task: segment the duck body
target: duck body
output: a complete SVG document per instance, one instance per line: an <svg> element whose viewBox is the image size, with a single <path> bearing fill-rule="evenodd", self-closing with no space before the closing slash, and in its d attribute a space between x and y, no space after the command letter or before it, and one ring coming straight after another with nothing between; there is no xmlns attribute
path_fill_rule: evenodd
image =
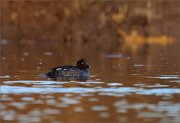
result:
<svg viewBox="0 0 180 123"><path fill-rule="evenodd" d="M88 64L87 64L85 59L81 59L77 62L76 66L71 65L56 67L50 70L46 75L48 77L52 78L67 77L88 77L90 75L90 71L89 67L90 68Z"/></svg>

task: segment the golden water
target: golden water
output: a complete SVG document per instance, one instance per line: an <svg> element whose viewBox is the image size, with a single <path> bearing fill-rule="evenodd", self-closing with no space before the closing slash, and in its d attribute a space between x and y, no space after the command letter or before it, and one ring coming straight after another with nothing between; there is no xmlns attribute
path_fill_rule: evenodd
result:
<svg viewBox="0 0 180 123"><path fill-rule="evenodd" d="M179 70L179 56L177 50L179 45L175 44L167 47L159 46L153 46L143 52L133 53L122 53L119 51L107 53L95 54L91 51L84 53L77 51L59 49L58 52L53 49L54 45L44 42L39 46L36 44L14 44L6 40L2 40L1 43L2 52L1 61L1 85L0 90L1 94L0 111L1 122L25 122L23 123L32 122L71 123L98 123L102 122L113 123L111 122L132 123L148 122L155 123L167 123L165 122L178 123L180 120L180 101L179 103L180 96L179 85L180 81ZM41 76L41 74L46 72L51 68L60 65L74 64L82 56L86 58L91 67L91 75L88 81L64 80L52 80Z"/></svg>

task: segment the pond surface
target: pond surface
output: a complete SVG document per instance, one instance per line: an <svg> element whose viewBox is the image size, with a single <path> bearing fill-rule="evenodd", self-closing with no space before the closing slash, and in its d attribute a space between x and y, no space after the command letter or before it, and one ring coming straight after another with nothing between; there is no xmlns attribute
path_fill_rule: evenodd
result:
<svg viewBox="0 0 180 123"><path fill-rule="evenodd" d="M158 47L150 49L147 52L140 55L134 54L122 54L118 52L112 53L103 53L95 58L94 54L87 53L87 56L70 51L64 52L60 48L59 52L55 52L52 46L45 43L40 47L28 44L13 44L8 41L5 40L1 41L2 46L1 69L1 88L0 86L1 97L0 110L1 122L40 122L63 123L91 123L97 123L104 122L108 123L117 122L128 122L130 123L135 122L168 123L166 122L177 123L180 121L180 93L179 86L180 82L178 54L176 51L177 46L175 45L165 48ZM85 81L79 81L74 79L64 80L53 80L42 76L42 74L47 72L51 68L60 65L75 64L76 62L81 56L85 56L88 62L91 66L91 75L89 79Z"/></svg>

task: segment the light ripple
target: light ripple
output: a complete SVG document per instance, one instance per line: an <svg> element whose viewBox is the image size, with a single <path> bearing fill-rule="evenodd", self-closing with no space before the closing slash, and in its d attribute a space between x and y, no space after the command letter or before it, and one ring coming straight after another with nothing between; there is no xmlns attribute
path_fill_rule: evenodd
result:
<svg viewBox="0 0 180 123"><path fill-rule="evenodd" d="M38 93L42 94L53 93L91 93L97 93L101 92L109 94L108 93L118 94L117 93L127 94L130 93L134 93L142 95L150 95L154 94L156 95L173 94L180 94L180 92L179 88L166 88L148 89L141 89L128 87L110 88L84 88L80 87L62 88L40 88L26 87L14 86L2 85L1 88L1 94L6 94L17 93L15 94L24 93Z"/></svg>
<svg viewBox="0 0 180 123"><path fill-rule="evenodd" d="M13 84L18 83L31 84L40 84L45 85L58 84L66 84L70 82L63 82L49 81L43 81L45 80L41 81L40 79L40 81L26 80L21 80L17 81L3 81L4 84Z"/></svg>

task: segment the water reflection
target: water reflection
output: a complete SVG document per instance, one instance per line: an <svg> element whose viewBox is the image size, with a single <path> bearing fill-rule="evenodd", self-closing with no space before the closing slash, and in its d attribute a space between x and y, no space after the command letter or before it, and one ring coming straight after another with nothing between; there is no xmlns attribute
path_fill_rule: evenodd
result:
<svg viewBox="0 0 180 123"><path fill-rule="evenodd" d="M113 94L111 96L118 94L128 95L130 93L134 93L144 95L151 95L155 94L155 95L174 94L180 94L180 92L179 88L169 88L168 89L169 85L162 85L158 84L152 85L147 85L145 84L140 86L145 88L138 88L139 85L136 84L137 87L117 87L122 84L112 83L108 83L107 86L111 86L109 88L100 86L91 88L88 87L86 85L92 84L94 85L98 84L99 85L104 84L104 82L73 82L75 81L69 82L65 82L47 81L31 81L25 80L27 81L3 81L4 85L1 86L1 93L4 94L11 94L30 93L44 94L51 93L94 93L102 93L105 95L109 93ZM70 87L57 86L60 85L66 85L71 84L74 83L74 85L81 84L86 86L87 87ZM28 87L18 86L15 85L20 83L29 84L33 84L33 85L32 87ZM56 85L54 86L50 87L49 85ZM150 88L152 89L145 89L146 87ZM40 86L34 86L34 85L38 85ZM46 85L47 85L49 86L43 86Z"/></svg>
<svg viewBox="0 0 180 123"><path fill-rule="evenodd" d="M50 78L44 74L40 74L39 76L49 78L50 80L59 81L85 81L89 80L90 77L88 76L63 76L52 78L50 76Z"/></svg>
<svg viewBox="0 0 180 123"><path fill-rule="evenodd" d="M17 77L22 78L22 76L26 75L27 71L19 71L23 74L11 76L7 75L1 77L2 80L1 85L1 101L0 108L1 112L0 114L3 121L12 121L27 122L30 120L34 122L43 122L47 117L52 118L51 122L66 122L64 116L70 117L70 114L72 114L76 117L82 116L87 120L94 118L101 120L110 120L115 119L115 121L122 122L132 121L126 117L127 112L131 116L135 114L130 112L136 112L136 120L140 119L142 120L149 119L150 121L154 121L157 119L163 119L159 122L167 121L169 117L175 123L179 121L180 109L180 104L178 100L180 92L178 84L179 84L179 75L174 74L146 75L142 76L143 72L140 72L142 66L143 71L148 66L144 65L144 66L137 64L134 66L134 62L131 67L139 73L130 73L128 76L129 77L128 82L124 80L123 76L127 76L124 74L119 81L105 81L101 78L99 74L90 76L90 78L84 81L75 79L76 80L54 80L46 78L42 76L36 76L40 74L34 74L37 78L33 80L23 79L18 80ZM110 69L116 70L114 71L121 69L116 67ZM91 115L85 115L88 111ZM22 115L22 109L24 112ZM133 68L137 67L136 69Z"/></svg>
<svg viewBox="0 0 180 123"><path fill-rule="evenodd" d="M3 75L5 76L0 76L0 78L11 78L11 76L7 75Z"/></svg>
<svg viewBox="0 0 180 123"><path fill-rule="evenodd" d="M148 77L146 78L152 78L165 79L169 79L167 80L172 79L180 79L180 76L178 75L159 75L161 76Z"/></svg>
<svg viewBox="0 0 180 123"><path fill-rule="evenodd" d="M85 81L89 80L89 77L87 76L79 77L81 76L69 76L71 77L66 76L62 76L62 77L55 78L51 78L52 80L65 81Z"/></svg>

